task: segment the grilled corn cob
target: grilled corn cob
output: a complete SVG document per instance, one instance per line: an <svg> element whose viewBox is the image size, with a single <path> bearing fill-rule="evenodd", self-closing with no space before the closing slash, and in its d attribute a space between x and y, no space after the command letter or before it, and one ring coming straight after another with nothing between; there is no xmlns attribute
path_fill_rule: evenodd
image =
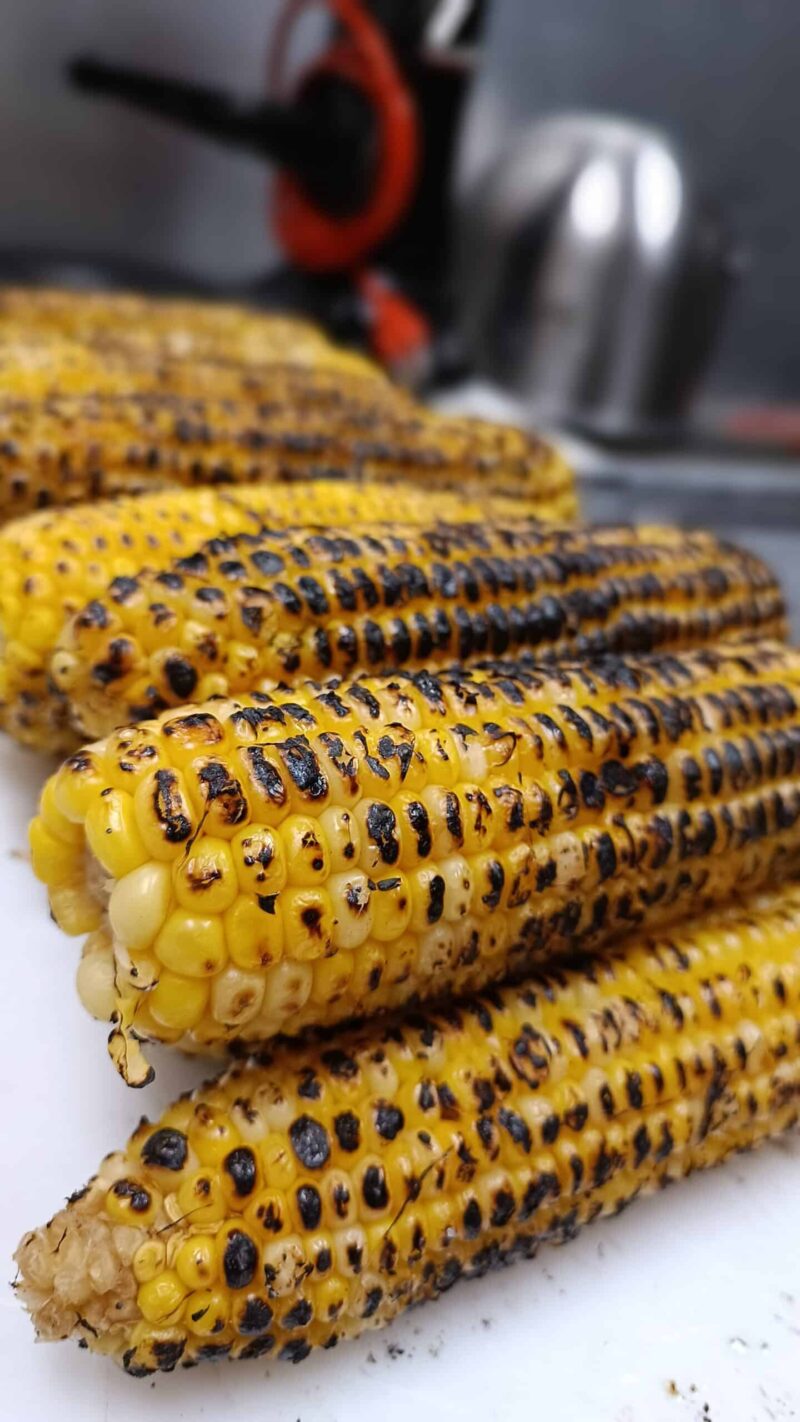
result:
<svg viewBox="0 0 800 1422"><path fill-rule="evenodd" d="M537 500L544 515L570 517L576 508L571 477L561 460L542 444L521 433L476 421L448 419L426 413L363 357L338 348L305 322L208 304L10 290L0 294L0 514L6 517L52 503L63 504L106 493L135 492L161 481L185 483L236 482L331 473L358 478L413 475L438 487L461 487L466 478L481 492L503 491Z"/></svg>
<svg viewBox="0 0 800 1422"><path fill-rule="evenodd" d="M265 520L273 528L300 522L322 524L339 521L353 525L364 517L426 522L438 516L479 518L481 504L451 493L431 494L420 488L372 483L367 490L345 481L317 480L293 485L250 485L219 492L211 489L175 490L60 510L47 510L13 521L0 531L0 725L24 743L48 750L66 750L80 743L67 718L67 703L48 675L58 636L70 615L93 598L100 598L142 569L166 569L179 554L193 552L204 538L260 529ZM521 514L517 501L495 500L507 518Z"/></svg>
<svg viewBox="0 0 800 1422"><path fill-rule="evenodd" d="M345 368L384 379L378 369L363 357L335 346L316 325L299 318L260 312L233 305L207 301L167 300L127 293L77 292L56 289L0 288L0 342L29 339L40 343L59 338L106 356L120 353L133 360L142 355L203 361L229 358L257 364L288 357L299 364L337 360Z"/></svg>
<svg viewBox="0 0 800 1422"><path fill-rule="evenodd" d="M414 531L395 524L354 533L332 528L220 540L161 571L117 581L75 617L61 639L50 668L55 686L70 702L77 727L92 737L186 701L262 689L267 680L291 681L384 666L429 667L531 647L548 656L678 648L744 634L780 635L784 628L782 598L772 573L757 559L707 535L666 528L552 528L517 521L513 527L463 524Z"/></svg>
<svg viewBox="0 0 800 1422"><path fill-rule="evenodd" d="M595 1217L618 1213L633 1199L777 1133L797 1121L800 1089L800 888L790 888L701 916L665 938L633 938L623 950L588 958L574 968L473 997L437 1012L373 1024L330 1045L288 1049L239 1066L176 1103L154 1124L144 1118L124 1150L105 1157L96 1176L45 1226L24 1237L17 1253L20 1293L42 1338L72 1338L114 1358L136 1377L209 1358L274 1355L293 1361L391 1320L406 1307L516 1257L532 1257L541 1242L565 1242Z"/></svg>
<svg viewBox="0 0 800 1422"><path fill-rule="evenodd" d="M415 408L398 412L369 400L297 404L148 393L125 395L102 393L0 401L0 517L5 518L51 504L61 505L123 492L138 492L164 484L230 484L328 477L368 482L378 478L409 479L432 490L453 489L470 497L505 494L531 502L540 516L567 519L576 511L572 474L553 449L523 432L485 422L443 418Z"/></svg>
<svg viewBox="0 0 800 1422"><path fill-rule="evenodd" d="M116 733L71 757L47 784L30 834L34 871L47 885L54 918L68 933L89 933L77 985L87 1008L114 1023L108 1046L119 1071L134 1086L151 1079L139 1042L150 1038L206 1051L452 992L468 992L570 947L593 945L637 924L653 924L793 871L800 862L800 654L771 643L742 650L710 649L674 656L603 660L556 669L500 667L493 671L383 676L350 684L285 688L235 701L213 701Z"/></svg>

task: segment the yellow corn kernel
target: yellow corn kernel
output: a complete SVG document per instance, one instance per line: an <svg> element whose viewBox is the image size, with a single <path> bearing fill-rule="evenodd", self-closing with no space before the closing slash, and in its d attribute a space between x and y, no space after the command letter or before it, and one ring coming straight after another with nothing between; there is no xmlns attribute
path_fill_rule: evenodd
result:
<svg viewBox="0 0 800 1422"><path fill-rule="evenodd" d="M443 728L423 728L417 734L417 747L428 767L428 782L449 790L457 784L460 778L460 766L458 753L455 741L450 732Z"/></svg>
<svg viewBox="0 0 800 1422"><path fill-rule="evenodd" d="M46 827L42 818L35 818L30 825L29 838L33 871L39 880L57 887L74 879L80 867L82 852L79 846L59 838Z"/></svg>
<svg viewBox="0 0 800 1422"><path fill-rule="evenodd" d="M137 1295L137 1305L144 1318L151 1324L173 1324L178 1322L183 1312L183 1305L188 1292L176 1273L170 1270L166 1270L140 1286Z"/></svg>
<svg viewBox="0 0 800 1422"><path fill-rule="evenodd" d="M126 793L110 787L89 807L85 822L86 839L90 850L102 868L117 880L144 864L148 857L147 849L138 831L133 799Z"/></svg>
<svg viewBox="0 0 800 1422"><path fill-rule="evenodd" d="M207 979L186 977L167 971L162 971L148 997L148 1006L153 1020L161 1026L172 1030L189 1031L199 1022L203 1015L209 998L210 990Z"/></svg>
<svg viewBox="0 0 800 1422"><path fill-rule="evenodd" d="M208 1288L214 1284L218 1275L218 1263L213 1235L191 1235L182 1241L175 1256L174 1267L183 1284L190 1290Z"/></svg>
<svg viewBox="0 0 800 1422"><path fill-rule="evenodd" d="M296 886L316 886L325 881L330 873L330 856L324 834L319 822L306 815L295 814L289 816L281 827L281 838L283 842L287 866L288 882Z"/></svg>
<svg viewBox="0 0 800 1422"><path fill-rule="evenodd" d="M444 893L443 916L447 921L457 922L470 912L472 893L470 862L464 855L455 855L442 860L438 867L444 883Z"/></svg>
<svg viewBox="0 0 800 1422"><path fill-rule="evenodd" d="M237 833L229 843L242 892L262 896L273 894L283 889L287 881L286 859L283 835L265 825L252 824Z"/></svg>
<svg viewBox="0 0 800 1422"><path fill-rule="evenodd" d="M81 825L74 822L66 817L60 810L56 801L55 789L56 781L52 776L46 783L42 792L39 805L39 814L49 832L58 839L82 847L84 837Z"/></svg>
<svg viewBox="0 0 800 1422"><path fill-rule="evenodd" d="M355 962L353 953L346 951L338 951L334 956L316 961L313 967L313 982L310 996L310 1000L322 1008L339 1000L346 991L353 977Z"/></svg>
<svg viewBox="0 0 800 1422"><path fill-rule="evenodd" d="M195 1110L188 1131L189 1142L203 1165L207 1167L217 1166L230 1151L241 1143L238 1133L223 1113L204 1103Z"/></svg>
<svg viewBox="0 0 800 1422"><path fill-rule="evenodd" d="M292 1186L297 1176L298 1166L296 1159L290 1148L284 1135L269 1133L260 1143L258 1151L264 1178L270 1182L270 1187L279 1191L288 1191Z"/></svg>
<svg viewBox="0 0 800 1422"><path fill-rule="evenodd" d="M267 1019L280 1021L284 1014L291 1015L300 1011L309 998L313 979L312 962L284 959L267 970L264 997L261 1016ZM280 1030L274 1027L271 1031Z"/></svg>
<svg viewBox="0 0 800 1422"><path fill-rule="evenodd" d="M186 1326L192 1333L201 1337L215 1337L222 1332L228 1321L230 1310L228 1294L222 1289L205 1289L198 1290L189 1295L186 1301L183 1315Z"/></svg>
<svg viewBox="0 0 800 1422"><path fill-rule="evenodd" d="M181 1214L187 1217L193 1225L208 1225L217 1223L225 1217L226 1207L218 1173L212 1170L200 1169L182 1181L177 1196Z"/></svg>
<svg viewBox="0 0 800 1422"><path fill-rule="evenodd" d="M208 914L220 914L233 904L238 894L238 882L231 849L226 841L205 836L173 865L173 887L178 903L188 910Z"/></svg>
<svg viewBox="0 0 800 1422"><path fill-rule="evenodd" d="M229 966L213 980L210 1005L211 1014L216 1021L232 1028L242 1026L258 1015L264 997L265 983L263 974L245 972L241 968Z"/></svg>
<svg viewBox="0 0 800 1422"><path fill-rule="evenodd" d="M332 804L325 809L318 819L329 851L330 871L333 875L353 869L358 863L361 850L361 837L358 823L351 809L337 804Z"/></svg>
<svg viewBox="0 0 800 1422"><path fill-rule="evenodd" d="M380 942L390 942L404 934L410 922L412 911L411 893L407 877L403 872L389 874L376 880L372 900L373 921L372 926L372 936Z"/></svg>
<svg viewBox="0 0 800 1422"><path fill-rule="evenodd" d="M59 885L49 885L48 890L48 898L52 914L65 933L72 935L90 933L100 927L103 919L103 907L90 889L82 872L79 877Z"/></svg>
<svg viewBox="0 0 800 1422"><path fill-rule="evenodd" d="M245 971L256 971L280 959L283 952L283 922L281 916L274 911L274 903L261 908L257 900L240 896L224 915L224 932L228 952L233 963Z"/></svg>
<svg viewBox="0 0 800 1422"><path fill-rule="evenodd" d="M209 713L183 715L173 715L165 718L161 724L161 733L169 747L170 762L182 769L201 754L225 755L227 741L225 729L217 717Z"/></svg>
<svg viewBox="0 0 800 1422"><path fill-rule="evenodd" d="M177 974L192 977L212 977L224 967L227 957L224 932L221 918L217 916L206 917L195 914L183 909L175 909L169 915L155 941L155 952L162 963Z"/></svg>
<svg viewBox="0 0 800 1422"><path fill-rule="evenodd" d="M135 1279L139 1284L149 1282L164 1270L166 1257L166 1246L162 1239L150 1237L143 1242L135 1252L132 1262L132 1268Z"/></svg>
<svg viewBox="0 0 800 1422"><path fill-rule="evenodd" d="M333 917L332 939L337 950L354 950L364 942L371 932L373 919L372 902L372 892L367 874L359 870L333 874L328 883L327 887L330 898Z"/></svg>
<svg viewBox="0 0 800 1422"><path fill-rule="evenodd" d="M104 777L91 750L85 749L66 760L56 774L53 789L54 804L65 818L82 825L89 807L93 802L96 795L105 785Z"/></svg>
<svg viewBox="0 0 800 1422"><path fill-rule="evenodd" d="M171 880L169 866L163 862L151 861L128 873L113 886L109 902L109 917L115 940L132 952L143 952L152 945L167 915L171 897Z"/></svg>
<svg viewBox="0 0 800 1422"><path fill-rule="evenodd" d="M156 1217L161 1207L161 1196L151 1187L138 1180L128 1178L124 1178L116 1182L107 1193L105 1200L105 1210L112 1221L117 1224L144 1227L151 1224Z"/></svg>
<svg viewBox="0 0 800 1422"><path fill-rule="evenodd" d="M325 888L299 887L286 889L279 901L283 923L284 941L293 959L301 961L309 961L330 953L333 947L333 911L330 896Z"/></svg>
<svg viewBox="0 0 800 1422"><path fill-rule="evenodd" d="M396 943L406 944L407 935L401 933L398 937L393 937L388 948L376 938L364 944L353 954L353 971L350 984L350 988L353 993L364 994L371 998L382 982L388 965L393 959Z"/></svg>

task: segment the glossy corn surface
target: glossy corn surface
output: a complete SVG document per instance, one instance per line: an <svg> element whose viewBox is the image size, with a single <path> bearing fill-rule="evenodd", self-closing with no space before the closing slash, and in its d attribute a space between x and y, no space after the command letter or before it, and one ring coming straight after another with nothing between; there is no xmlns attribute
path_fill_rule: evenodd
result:
<svg viewBox="0 0 800 1422"><path fill-rule="evenodd" d="M349 684L314 685L188 708L118 732L74 755L47 784L30 834L34 871L48 886L52 913L67 932L89 934L79 976L80 996L96 1016L114 1020L109 1049L118 1068L133 1085L150 1079L140 1042L150 1038L206 1051L478 987L577 946L592 945L638 925L658 923L791 872L800 861L800 654L773 643L742 650L715 648L678 655L605 659L553 669L508 665L485 671L386 675Z"/></svg>
<svg viewBox="0 0 800 1422"><path fill-rule="evenodd" d="M623 950L585 958L581 966L459 1001L446 1009L394 1018L313 1048L281 1049L257 1063L239 1065L166 1111L156 1123L143 1120L124 1150L106 1157L94 1179L44 1226L25 1237L18 1251L19 1291L42 1338L72 1338L113 1357L136 1377L209 1359L275 1356L298 1363L312 1351L387 1323L403 1309L513 1258L532 1256L542 1242L564 1242L598 1216L620 1212L630 1201L790 1126L797 1120L800 1088L800 890L796 886L701 916L668 935L630 939Z"/></svg>
<svg viewBox="0 0 800 1422"><path fill-rule="evenodd" d="M366 489L345 481L319 479L290 485L240 485L229 489L174 490L42 512L13 521L0 531L0 725L23 743L52 751L68 750L82 741L71 725L64 691L52 680L50 665L57 642L69 617L90 602L99 603L111 594L110 605L115 608L120 588L145 565L154 572L167 570L175 558L194 553L201 541L248 530L259 531L266 522L274 530L293 523L326 525L337 520L352 527L366 516L378 520L402 518L407 523L426 522L438 517L481 517L481 501L374 482ZM496 500L506 517L519 516L518 502Z"/></svg>
<svg viewBox="0 0 800 1422"><path fill-rule="evenodd" d="M554 528L517 519L513 525L460 523L415 530L396 525L274 533L218 541L160 571L118 581L79 612L62 635L50 669L53 683L69 702L76 727L92 737L194 699L258 690L271 681L289 682L387 667L428 668L531 648L540 656L590 655L687 647L733 637L781 634L784 629L784 602L774 577L761 561L706 534L655 527Z"/></svg>

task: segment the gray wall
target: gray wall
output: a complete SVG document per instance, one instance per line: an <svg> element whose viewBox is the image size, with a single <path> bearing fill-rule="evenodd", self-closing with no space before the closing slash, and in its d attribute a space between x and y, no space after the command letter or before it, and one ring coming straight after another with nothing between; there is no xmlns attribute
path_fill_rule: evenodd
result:
<svg viewBox="0 0 800 1422"><path fill-rule="evenodd" d="M800 184L796 178L800 121L800 0L496 0L487 63L466 156L473 161L526 116L569 107L590 107L627 113L667 124L690 149L711 190L720 195L752 254L751 267L734 302L715 377L722 388L794 394L800 385L796 330L800 321ZM27 242L109 250L185 266L218 277L245 275L262 268L273 251L264 223L265 177L259 164L170 131L155 122L69 94L59 73L67 54L90 48L120 60L140 61L257 93L261 82L266 39L278 0L3 0L0 70L0 244Z"/></svg>
<svg viewBox="0 0 800 1422"><path fill-rule="evenodd" d="M265 228L266 172L257 161L222 150L111 104L92 101L70 92L62 75L65 58L86 49L120 62L138 63L258 94L262 84L268 32L279 6L275 0L59 0L2 0L2 42L0 46L0 245L23 242L110 251L158 262L181 263L207 275L226 276L257 270L274 252Z"/></svg>

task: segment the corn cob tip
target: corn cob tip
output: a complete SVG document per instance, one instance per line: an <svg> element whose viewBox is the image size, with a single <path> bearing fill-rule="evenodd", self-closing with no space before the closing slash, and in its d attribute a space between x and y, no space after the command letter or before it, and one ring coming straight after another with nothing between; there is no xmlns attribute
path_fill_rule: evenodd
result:
<svg viewBox="0 0 800 1422"><path fill-rule="evenodd" d="M73 1338L104 1351L115 1334L130 1327L139 1315L135 1303L137 1285L131 1266L132 1252L141 1242L140 1230L112 1224L102 1208L107 1193L124 1174L124 1155L108 1156L100 1172L43 1226L25 1235L13 1257L19 1273L12 1286L29 1313L38 1337L47 1342Z"/></svg>

